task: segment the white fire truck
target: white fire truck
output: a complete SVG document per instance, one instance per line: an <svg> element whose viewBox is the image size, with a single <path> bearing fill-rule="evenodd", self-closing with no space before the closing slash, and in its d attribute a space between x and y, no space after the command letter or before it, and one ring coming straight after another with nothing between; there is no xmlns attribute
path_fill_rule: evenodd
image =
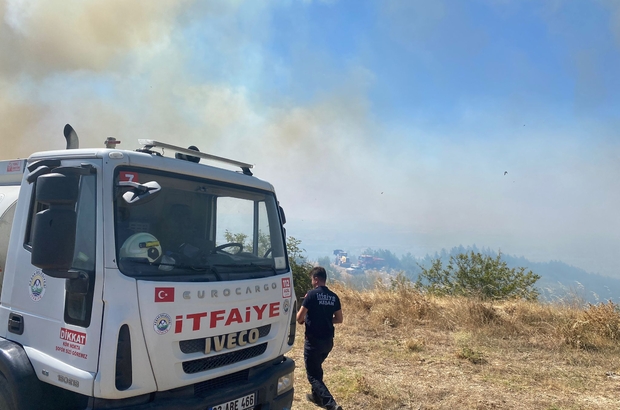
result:
<svg viewBox="0 0 620 410"><path fill-rule="evenodd" d="M79 149L75 132L68 124L65 128L67 150L34 153L26 160L0 160L0 410L52 409L121 409L272 410L291 409L293 398L294 361L284 356L292 347L295 336L295 298L285 245L284 214L271 185L252 176L251 165L151 140L139 140L143 148L133 151L118 150L112 138L100 149ZM224 162L239 171L200 164L201 159ZM173 151L174 157L163 156Z"/></svg>

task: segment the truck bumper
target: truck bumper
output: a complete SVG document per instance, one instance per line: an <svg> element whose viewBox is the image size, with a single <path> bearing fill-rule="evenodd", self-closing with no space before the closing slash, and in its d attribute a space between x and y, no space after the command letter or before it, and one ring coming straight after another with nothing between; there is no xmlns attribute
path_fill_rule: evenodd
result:
<svg viewBox="0 0 620 410"><path fill-rule="evenodd" d="M241 380L210 388L204 388L200 386L209 386L209 381L173 391L165 392L160 392L128 399L114 400L91 399L87 410L91 409L172 410L182 409L187 410L208 410L217 405L230 402L236 399L255 393L256 403L251 409L256 410L290 410L292 406L294 391L293 387L278 395L277 391L279 378L294 372L295 363L292 359L284 357L275 362L249 369L247 380Z"/></svg>

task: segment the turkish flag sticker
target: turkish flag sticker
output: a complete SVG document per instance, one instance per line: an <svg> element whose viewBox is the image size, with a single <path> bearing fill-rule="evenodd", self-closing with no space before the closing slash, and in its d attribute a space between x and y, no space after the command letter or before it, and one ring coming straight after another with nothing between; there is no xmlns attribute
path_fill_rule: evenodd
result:
<svg viewBox="0 0 620 410"><path fill-rule="evenodd" d="M155 290L155 302L174 302L174 287L156 287Z"/></svg>
<svg viewBox="0 0 620 410"><path fill-rule="evenodd" d="M135 172L120 172L119 177L119 181L122 182L133 182L138 183L138 174Z"/></svg>

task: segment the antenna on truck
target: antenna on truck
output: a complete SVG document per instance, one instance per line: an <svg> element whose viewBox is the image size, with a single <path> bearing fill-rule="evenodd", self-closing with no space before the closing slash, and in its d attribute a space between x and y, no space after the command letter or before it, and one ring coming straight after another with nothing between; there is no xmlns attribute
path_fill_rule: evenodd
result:
<svg viewBox="0 0 620 410"><path fill-rule="evenodd" d="M156 147L164 149L168 149L176 152L182 155L177 155L176 158L194 162L198 162L200 158L222 162L232 165L238 166L242 169L243 174L251 176L253 175L250 170L254 165L246 163L201 152L194 146L187 148L188 149L149 139L138 139L139 143L145 148L137 150L143 152L150 152L150 149Z"/></svg>

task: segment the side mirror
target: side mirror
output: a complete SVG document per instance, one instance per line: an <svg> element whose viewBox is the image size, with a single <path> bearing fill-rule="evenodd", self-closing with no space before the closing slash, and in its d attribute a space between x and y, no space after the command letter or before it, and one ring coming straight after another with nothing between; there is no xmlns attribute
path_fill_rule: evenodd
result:
<svg viewBox="0 0 620 410"><path fill-rule="evenodd" d="M284 210L285 209L281 208L283 207L278 205L279 210L281 219L282 221L282 225L286 224L286 218Z"/></svg>
<svg viewBox="0 0 620 410"><path fill-rule="evenodd" d="M32 245L31 263L45 271L50 270L69 270L72 264L75 244L76 230L76 214L74 210L56 209L48 209L37 213L34 219Z"/></svg>
<svg viewBox="0 0 620 410"><path fill-rule="evenodd" d="M52 208L59 205L74 208L78 198L80 176L74 173L70 174L51 173L42 175L37 178L36 195L36 201L47 204Z"/></svg>
<svg viewBox="0 0 620 410"><path fill-rule="evenodd" d="M72 265L75 246L77 217L75 206L78 197L80 176L76 174L67 174L52 173L39 176L37 180L35 201L50 206L34 215L32 235L32 246L31 263L40 268L47 274L54 277L65 277Z"/></svg>

